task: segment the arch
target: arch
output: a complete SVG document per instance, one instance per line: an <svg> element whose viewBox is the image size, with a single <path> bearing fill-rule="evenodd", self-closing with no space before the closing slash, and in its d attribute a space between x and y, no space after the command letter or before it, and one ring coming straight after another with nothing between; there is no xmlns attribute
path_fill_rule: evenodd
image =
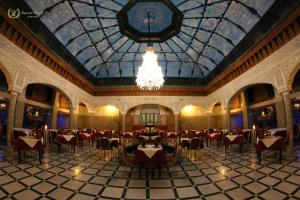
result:
<svg viewBox="0 0 300 200"><path fill-rule="evenodd" d="M207 110L208 112L212 112L214 107L216 106L214 105L221 104L222 107L224 107L224 103L223 105L221 101L214 101L214 102L209 104Z"/></svg>
<svg viewBox="0 0 300 200"><path fill-rule="evenodd" d="M145 105L157 105L165 107L172 111L173 115L175 113L174 108L170 107L170 105L163 103L135 103L126 108L125 113L127 113L132 109L135 107Z"/></svg>
<svg viewBox="0 0 300 200"><path fill-rule="evenodd" d="M274 91L275 97L277 96L278 92L277 88L272 83L268 82L256 82L258 83L254 83L247 85L240 86L239 89L234 92L232 92L230 96L228 97L231 97L227 100L226 105L225 103L227 109L231 109L230 108L232 101L236 96L238 94L244 90L253 86L258 85L265 84L270 85L272 86Z"/></svg>
<svg viewBox="0 0 300 200"><path fill-rule="evenodd" d="M88 112L92 112L90 111L93 110L90 104L86 101L78 101L80 102L73 106L75 107L81 105L79 104L84 104L87 108Z"/></svg>
<svg viewBox="0 0 300 200"><path fill-rule="evenodd" d="M291 91L293 90L293 86L294 80L297 74L300 70L300 63L298 63L292 70L289 75L288 77L287 84L287 88L290 92Z"/></svg>
<svg viewBox="0 0 300 200"><path fill-rule="evenodd" d="M45 83L39 82L34 82L30 83L27 83L25 87L22 90L22 92L25 96L28 85L35 84L45 85L50 87L54 89L59 91L61 93L66 96L66 97L69 102L69 109L73 108L74 105L71 98L70 99L70 95L67 94L59 88L57 86Z"/></svg>
<svg viewBox="0 0 300 200"><path fill-rule="evenodd" d="M0 63L0 69L4 75L5 76L8 87L8 91L12 90L13 88L13 80L11 75L2 63L1 61Z"/></svg>

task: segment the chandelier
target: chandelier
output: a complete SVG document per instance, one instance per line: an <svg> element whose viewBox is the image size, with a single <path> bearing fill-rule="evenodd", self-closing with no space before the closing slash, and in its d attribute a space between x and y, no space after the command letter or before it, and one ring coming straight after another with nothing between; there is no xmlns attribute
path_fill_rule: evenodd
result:
<svg viewBox="0 0 300 200"><path fill-rule="evenodd" d="M141 89L144 90L157 90L161 88L163 86L164 82L163 74L161 68L158 64L157 59L157 55L155 55L154 50L150 42L150 28L149 11L148 13L148 21L149 41L148 46L146 52L143 56L143 61L141 66L139 67L137 76L136 81L137 86Z"/></svg>

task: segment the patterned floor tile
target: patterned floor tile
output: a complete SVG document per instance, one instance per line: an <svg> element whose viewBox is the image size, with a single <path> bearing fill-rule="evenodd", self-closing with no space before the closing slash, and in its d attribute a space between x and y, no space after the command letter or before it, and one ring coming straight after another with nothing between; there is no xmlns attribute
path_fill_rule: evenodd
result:
<svg viewBox="0 0 300 200"><path fill-rule="evenodd" d="M268 190L262 194L260 195L259 196L264 199L268 199L277 200L285 199L287 196L284 194L275 190L271 189L269 190Z"/></svg>
<svg viewBox="0 0 300 200"><path fill-rule="evenodd" d="M28 189L29 190L25 190L21 192L20 192L13 196L15 199L24 200L28 200L37 199L40 195L38 193Z"/></svg>
<svg viewBox="0 0 300 200"><path fill-rule="evenodd" d="M221 199L282 199L286 198L295 199L300 198L300 160L295 156L285 156L282 163L274 163L273 153L264 155L264 161L258 166L255 152L251 145L245 146L242 154L233 149L225 155L224 149L211 145L202 150L198 159L191 161L185 157L176 165L162 168L162 178L157 177L158 169L153 180L150 175L147 179L144 169L141 178L139 178L138 168L134 166L128 166L122 165L117 157L112 159L99 157L98 150L88 144L76 149L76 155L72 154L68 148L60 154L56 154L57 146L47 145L44 162L41 166L34 156L28 155L22 164L18 164L16 154L7 154L0 162L0 198L15 199L27 198L34 199L97 199L119 199L123 200L138 199L167 199L171 200L188 199Z"/></svg>
<svg viewBox="0 0 300 200"><path fill-rule="evenodd" d="M174 199L176 198L174 193L173 189L151 189L150 192L150 199L157 200L170 199Z"/></svg>
<svg viewBox="0 0 300 200"><path fill-rule="evenodd" d="M138 189L128 188L126 192L125 198L128 199L146 199L146 190L144 189Z"/></svg>

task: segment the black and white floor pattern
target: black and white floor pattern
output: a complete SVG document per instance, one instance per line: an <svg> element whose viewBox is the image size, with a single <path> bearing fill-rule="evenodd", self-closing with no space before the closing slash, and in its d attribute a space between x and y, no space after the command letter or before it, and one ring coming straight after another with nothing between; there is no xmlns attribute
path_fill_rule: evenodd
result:
<svg viewBox="0 0 300 200"><path fill-rule="evenodd" d="M300 199L300 151L295 151L294 155L290 156L285 155L281 164L274 161L273 152L265 153L260 166L257 161L255 151L250 145L244 147L243 153L239 154L238 149L232 148L225 156L223 148L212 145L203 149L198 157L183 157L178 165L163 168L162 177L158 179L156 171L155 178L146 178L145 172L139 179L138 168L122 165L117 157L107 160L99 157L99 150L87 145L77 149L74 156L67 147L59 155L55 146L48 146L44 158L44 164L40 165L34 152L28 154L21 164L18 164L16 153L7 151L4 147L0 147L0 199L19 199L23 200L30 199L83 199L155 199L159 200L166 199L214 199L218 200L229 199L273 199Z"/></svg>

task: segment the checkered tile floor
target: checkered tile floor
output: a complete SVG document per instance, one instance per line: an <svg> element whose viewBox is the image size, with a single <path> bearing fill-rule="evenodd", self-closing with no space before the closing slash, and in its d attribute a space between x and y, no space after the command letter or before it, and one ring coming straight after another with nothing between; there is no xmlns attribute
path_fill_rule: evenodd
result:
<svg viewBox="0 0 300 200"><path fill-rule="evenodd" d="M39 162L35 160L37 156L34 152L28 153L24 161L18 165L15 153L5 152L5 147L0 147L0 199L65 199L138 199L215 199L219 200L226 199L291 199L300 199L300 151L296 151L293 156L284 156L282 164L275 163L272 152L263 155L264 160L258 165L254 149L249 146L244 147L244 153L239 154L238 149L232 148L225 156L224 149L212 145L201 151L197 158L188 159L184 157L178 165L163 168L162 178L158 180L156 171L154 179L147 178L144 172L139 180L137 167L123 166L117 158L107 161L99 158L99 152L95 147L85 146L77 149L74 156L69 149L65 148L61 154L57 154L56 146L50 146L46 151L43 165L39 165Z"/></svg>

